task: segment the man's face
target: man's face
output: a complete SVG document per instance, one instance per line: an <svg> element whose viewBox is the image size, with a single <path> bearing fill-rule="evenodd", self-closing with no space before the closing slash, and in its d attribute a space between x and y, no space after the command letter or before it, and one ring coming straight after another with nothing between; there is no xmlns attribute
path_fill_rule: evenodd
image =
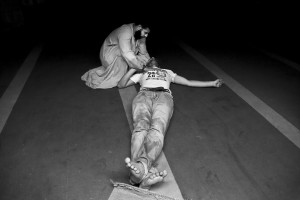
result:
<svg viewBox="0 0 300 200"><path fill-rule="evenodd" d="M134 35L134 38L137 40L144 38L146 38L148 35L150 31L148 28L144 29L145 28L140 28L142 29L137 30Z"/></svg>
<svg viewBox="0 0 300 200"><path fill-rule="evenodd" d="M150 31L150 29L148 28L144 28L146 29L142 29L141 32L142 37L146 37L144 38L148 37L148 35Z"/></svg>

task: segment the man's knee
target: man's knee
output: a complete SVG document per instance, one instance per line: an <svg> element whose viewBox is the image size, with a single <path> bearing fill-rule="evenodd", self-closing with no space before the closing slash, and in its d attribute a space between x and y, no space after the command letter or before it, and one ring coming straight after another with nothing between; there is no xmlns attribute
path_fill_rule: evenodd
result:
<svg viewBox="0 0 300 200"><path fill-rule="evenodd" d="M150 131L151 129L154 133L155 131L161 133L163 136L167 128L168 123L161 119L156 118L158 119L153 119L151 124Z"/></svg>
<svg viewBox="0 0 300 200"><path fill-rule="evenodd" d="M134 128L134 132L139 132L147 130L146 131L149 129L150 125L150 124L149 120L145 119L143 119L139 120L139 121L135 123Z"/></svg>
<svg viewBox="0 0 300 200"><path fill-rule="evenodd" d="M159 132L160 131L156 131L150 130L152 131L149 131L146 137L146 143L152 145L150 144L159 145L163 145L164 139L164 135Z"/></svg>

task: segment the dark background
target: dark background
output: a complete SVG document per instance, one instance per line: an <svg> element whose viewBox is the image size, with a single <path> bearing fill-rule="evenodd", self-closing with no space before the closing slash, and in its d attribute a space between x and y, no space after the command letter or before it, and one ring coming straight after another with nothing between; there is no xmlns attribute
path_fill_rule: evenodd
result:
<svg viewBox="0 0 300 200"><path fill-rule="evenodd" d="M66 197L67 193L75 198L87 199L104 191L107 197L111 194L111 189L105 179L119 176L122 169L126 178L128 173L124 166L116 164L124 159L129 144L121 138L130 133L118 90L108 90L94 91L84 85L80 78L89 68L100 65L99 52L102 42L111 31L123 24L138 21L149 23L151 31L147 40L147 48L152 56L158 53L163 60L177 72L188 78L208 80L214 77L204 66L185 53L178 45L172 43L172 39L181 39L200 52L205 52L205 56L282 116L297 125L299 121L299 72L288 65L250 48L246 45L261 46L299 63L299 38L298 5L285 1L181 1L121 1L7 0L0 0L1 11L0 26L0 97L4 93L33 47L40 42L44 43L42 53L17 101L1 135L0 152L0 199L37 199ZM299 193L299 149L295 146L266 121L226 85L216 91L207 89L196 92L195 88L174 87L172 91L176 97L176 108L179 112L174 116L172 136L167 138L166 153L179 186L188 199L196 199L197 195L207 195L212 198L216 195L227 197L239 193L243 196L248 194L249 199L294 199ZM107 149L118 149L115 154L108 154ZM99 130L103 137L98 137ZM181 138L183 132L187 137Z"/></svg>
<svg viewBox="0 0 300 200"><path fill-rule="evenodd" d="M157 1L99 1L33 0L0 0L1 4L1 23L0 28L2 36L1 43L6 44L7 48L11 47L13 43L23 44L32 43L39 41L46 41L50 42L59 40L68 41L71 43L93 43L99 47L107 35L115 28L123 24L135 22L137 20L147 22L151 27L151 36L148 41L155 39L170 39L176 37L195 44L205 41L208 42L221 42L232 44L242 42L257 44L279 52L282 51L297 55L299 43L298 35L299 35L298 25L299 23L296 3L285 1L272 1L264 0L242 1Z"/></svg>

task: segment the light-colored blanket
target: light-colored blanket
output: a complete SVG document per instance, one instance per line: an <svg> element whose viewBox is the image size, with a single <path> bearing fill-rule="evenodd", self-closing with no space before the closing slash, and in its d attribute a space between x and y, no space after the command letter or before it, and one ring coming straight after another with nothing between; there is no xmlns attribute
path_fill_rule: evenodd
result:
<svg viewBox="0 0 300 200"><path fill-rule="evenodd" d="M113 184L114 188L115 188L113 193L112 194L109 199L112 200L179 200L174 198L154 192L153 192L149 190L143 189L130 185L123 183L115 182L111 181Z"/></svg>

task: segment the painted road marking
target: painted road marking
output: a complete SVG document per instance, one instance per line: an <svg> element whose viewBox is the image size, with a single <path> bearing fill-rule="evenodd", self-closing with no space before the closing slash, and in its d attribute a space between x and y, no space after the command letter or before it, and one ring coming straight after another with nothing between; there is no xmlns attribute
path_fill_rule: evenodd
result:
<svg viewBox="0 0 300 200"><path fill-rule="evenodd" d="M163 152L162 152L160 157L158 159L159 166L158 167L159 170L163 170L163 169L167 170L168 174L163 183L159 184L156 185L151 188L151 191L157 192L157 193L171 197L181 200L183 200L183 198L180 190L174 177L166 158ZM135 87L134 86L130 86L130 87L119 89L119 91L123 104L126 114L128 122L130 126L131 132L133 129L133 124L132 117L131 104L134 97L136 96L137 92ZM111 194L109 198L109 200L113 200L116 195L117 191L114 189Z"/></svg>
<svg viewBox="0 0 300 200"><path fill-rule="evenodd" d="M274 59L278 60L283 63L290 66L299 71L300 71L300 65L283 57L273 53L267 51L262 49L259 50L264 53Z"/></svg>
<svg viewBox="0 0 300 200"><path fill-rule="evenodd" d="M24 61L21 66L14 78L4 93L0 100L0 135L12 110L24 86L29 76L37 61L42 50L42 45L39 45L34 48L33 48Z"/></svg>
<svg viewBox="0 0 300 200"><path fill-rule="evenodd" d="M275 111L265 103L231 77L204 56L183 42L178 42L179 46L201 64L218 77L223 79L227 86L237 94L268 121L284 135L293 143L300 149L300 131L296 127Z"/></svg>
<svg viewBox="0 0 300 200"><path fill-rule="evenodd" d="M300 65L298 63L291 61L290 60L283 57L274 53L272 53L264 49L260 49L253 46L250 46L253 48L258 50L272 58L281 62L287 65L292 67L297 70L300 71Z"/></svg>

